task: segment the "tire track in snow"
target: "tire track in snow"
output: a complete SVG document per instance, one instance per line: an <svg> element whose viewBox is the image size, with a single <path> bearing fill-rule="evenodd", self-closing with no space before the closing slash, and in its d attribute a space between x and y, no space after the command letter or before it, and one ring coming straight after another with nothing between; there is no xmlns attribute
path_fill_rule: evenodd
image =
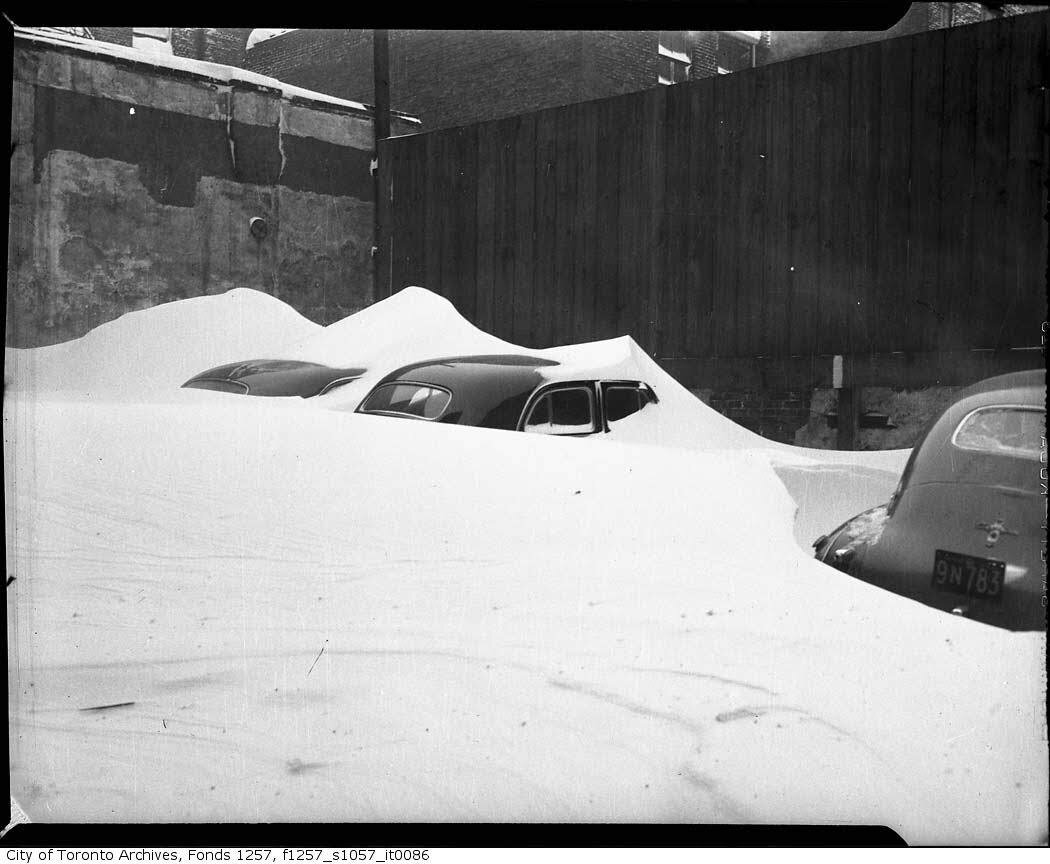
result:
<svg viewBox="0 0 1050 864"><path fill-rule="evenodd" d="M759 692L774 696L779 694L762 686L753 684L743 681L707 673L696 672L687 670L668 669L649 667L629 667L632 671L661 673L679 676L709 680Z"/></svg>
<svg viewBox="0 0 1050 864"><path fill-rule="evenodd" d="M615 693L590 687L582 682L547 679L551 686L589 697L646 718L662 720L682 728L699 739L704 738L705 730L703 724L673 712L657 709ZM730 796L725 793L713 779L686 761L676 774L692 787L701 791L717 812L723 812L735 822L745 822L749 820L746 810ZM697 754L702 750L698 743L696 749Z"/></svg>

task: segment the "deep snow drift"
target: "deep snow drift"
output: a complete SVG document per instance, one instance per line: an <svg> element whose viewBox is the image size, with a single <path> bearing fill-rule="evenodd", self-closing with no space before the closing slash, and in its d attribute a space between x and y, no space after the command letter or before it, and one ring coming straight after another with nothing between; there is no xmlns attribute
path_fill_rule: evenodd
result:
<svg viewBox="0 0 1050 864"><path fill-rule="evenodd" d="M376 378L408 359L494 350L493 340L416 288L322 330L266 296L244 291L137 312L66 346L8 353L4 414L7 539L12 792L31 819L45 821L259 820L864 822L889 824L912 843L1045 842L1047 781L1041 634L1010 634L937 612L851 580L811 560L793 541L794 502L766 461L804 473L835 462L888 473L885 454L823 454L772 445L712 412L671 381L627 339L559 351L565 362L638 368L662 399L636 416L629 434L570 440L354 415L349 387L317 400L256 399L176 389L191 374L221 362L267 356L372 364ZM640 444L648 428L673 447Z"/></svg>

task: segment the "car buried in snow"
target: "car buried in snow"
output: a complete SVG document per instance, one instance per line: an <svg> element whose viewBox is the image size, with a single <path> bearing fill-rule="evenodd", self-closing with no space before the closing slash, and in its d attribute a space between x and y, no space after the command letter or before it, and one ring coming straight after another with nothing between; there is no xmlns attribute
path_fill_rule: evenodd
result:
<svg viewBox="0 0 1050 864"><path fill-rule="evenodd" d="M1032 370L988 378L961 392L952 404L933 421L912 453L890 502L860 514L814 542L816 558L860 580L942 610L1010 630L1043 630L1046 626L1045 587L1045 422L1046 370Z"/></svg>
<svg viewBox="0 0 1050 864"><path fill-rule="evenodd" d="M184 383L183 388L210 390L219 392L268 397L295 397L308 398L325 394L340 386L358 380L367 370L363 368L334 368L321 364L296 360L260 359L227 364L201 372Z"/></svg>
<svg viewBox="0 0 1050 864"><path fill-rule="evenodd" d="M658 401L651 387L643 381L582 376L554 360L524 355L501 354L464 356L434 359L403 366L383 378L360 403L356 413L368 414L506 430L569 436L583 436L610 431L612 425Z"/></svg>

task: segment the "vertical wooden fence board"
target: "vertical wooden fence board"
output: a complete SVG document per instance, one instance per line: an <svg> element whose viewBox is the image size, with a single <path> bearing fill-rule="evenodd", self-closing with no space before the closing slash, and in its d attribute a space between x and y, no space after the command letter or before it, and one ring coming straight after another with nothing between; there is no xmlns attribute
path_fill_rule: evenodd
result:
<svg viewBox="0 0 1050 864"><path fill-rule="evenodd" d="M375 271L373 283L375 289L373 302L390 295L389 289L393 267L393 240L397 235L397 212L392 205L392 199L394 192L394 183L401 156L399 152L387 150L386 141L380 141L378 159L379 169L378 198L376 202L376 220L382 231L382 236L375 238L373 242L378 248L373 260Z"/></svg>
<svg viewBox="0 0 1050 864"><path fill-rule="evenodd" d="M644 314L640 300L641 246L645 236L641 229L642 209L640 190L643 167L642 134L643 114L639 99L619 97L614 100L621 127L619 136L623 145L618 149L620 157L617 174L619 187L617 268L616 289L616 323L613 335L627 334L641 342L645 341L641 331L644 325Z"/></svg>
<svg viewBox="0 0 1050 864"><path fill-rule="evenodd" d="M403 235L395 240L395 255L399 263L399 276L392 287L394 293L409 285L425 285L426 159L426 145L421 135L417 136L406 149L405 159L402 165L402 173L405 179L402 185L402 193L397 199L397 208L402 211L404 229Z"/></svg>
<svg viewBox="0 0 1050 864"><path fill-rule="evenodd" d="M1047 214L1047 183L1050 141L1046 132L1050 119L1048 115L1047 68L1049 15L1023 15L1010 21L1011 43L1011 108L1009 121L1008 186L1009 215L996 236L1005 238L1006 261L1004 295L1007 309L999 321L996 343L1000 346L1036 345L1039 337L1032 331L1046 318ZM1032 297L1039 298L1033 309Z"/></svg>
<svg viewBox="0 0 1050 864"><path fill-rule="evenodd" d="M691 84L689 151L690 179L688 205L687 261L686 306L688 328L686 349L691 356L714 357L712 306L714 274L714 227L717 217L715 179L719 170L716 160L714 132L716 126L715 105L716 81L710 80Z"/></svg>
<svg viewBox="0 0 1050 864"><path fill-rule="evenodd" d="M463 231L474 229L468 214L459 212L464 198L463 128L457 128L443 131L444 147L443 159L446 167L443 172L445 180L444 201L445 218L441 222L441 276L442 294L465 316L471 314L463 299L463 285L459 277L465 265L465 257L463 253Z"/></svg>
<svg viewBox="0 0 1050 864"><path fill-rule="evenodd" d="M709 205L713 216L710 235L713 256L712 279L709 310L710 324L709 333L711 356L720 358L733 355L731 344L734 335L735 297L735 269L734 254L726 248L729 236L735 229L735 225L730 225L727 203L735 197L737 179L733 173L731 166L735 155L732 137L732 116L739 108L731 99L726 85L732 83L726 78L714 92L713 127L711 131L714 161L717 166L711 184L713 195Z"/></svg>
<svg viewBox="0 0 1050 864"><path fill-rule="evenodd" d="M620 116L617 110L620 99L607 99L598 103L599 134L597 144L597 183L596 222L598 238L597 287L594 307L595 339L611 338L617 331L617 290L619 242L620 154L622 147Z"/></svg>
<svg viewBox="0 0 1050 864"><path fill-rule="evenodd" d="M972 300L960 312L984 324L980 347L998 347L1001 324L1014 297L1005 286L1006 259L1004 245L988 241L1002 230L1007 220L1007 160L1009 152L1010 66L1004 59L1009 57L1010 32L1006 27L978 28L976 74L977 84L974 177L975 187L972 247ZM972 344L968 337L962 345Z"/></svg>
<svg viewBox="0 0 1050 864"><path fill-rule="evenodd" d="M460 167L458 188L455 200L456 212L460 214L461 223L454 226L453 239L461 264L448 276L456 286L456 295L459 299L458 310L471 321L477 321L477 246L479 235L477 203L478 179L477 126L464 126L457 131L456 142Z"/></svg>
<svg viewBox="0 0 1050 864"><path fill-rule="evenodd" d="M528 345L535 347L548 347L553 344L551 331L554 279L554 253L557 215L554 112L546 110L538 113L536 119L535 206L533 259L533 289L532 320Z"/></svg>
<svg viewBox="0 0 1050 864"><path fill-rule="evenodd" d="M592 338L595 332L594 309L598 283L597 252L598 246L598 233L603 228L596 224L596 203L599 189L597 157L598 143L598 106L593 103L582 107L577 113L575 165L577 182L577 195L575 203L576 231L573 241L573 327L570 342L584 342Z"/></svg>
<svg viewBox="0 0 1050 864"><path fill-rule="evenodd" d="M927 317L922 344L936 344L944 348L989 347L986 323L973 318L972 278L974 231L976 108L977 82L977 52L980 27L969 26L949 29L946 36L944 65L946 70L944 85L944 136L941 151L942 183L942 206L940 212L940 278L936 285L935 314Z"/></svg>
<svg viewBox="0 0 1050 864"><path fill-rule="evenodd" d="M765 266L767 211L767 131L768 115L764 108L768 98L768 78L755 72L742 76L743 102L750 109L743 113L746 120L743 136L739 142L742 216L740 225L742 233L741 244L739 314L741 332L736 346L739 356L754 357L765 353L763 333L765 312L766 272Z"/></svg>
<svg viewBox="0 0 1050 864"><path fill-rule="evenodd" d="M936 307L940 269L940 215L943 209L942 152L953 145L944 138L943 114L944 62L944 40L946 31L931 32L920 44L909 42L900 45L910 50L912 74L910 171L911 187L907 221L890 234L892 222L887 221L885 241L880 244L889 281L895 277L894 258L903 244L907 251L907 270L903 278L904 291L898 295L896 314L901 318L897 343L901 351L920 351L925 348L930 319L935 325L937 314L942 314ZM898 43L890 42L883 56L883 70L891 69L893 63L903 61L903 54L895 50ZM894 118L884 112L884 118L891 122ZM891 221L897 215L892 212L886 215ZM888 166L884 164L883 177Z"/></svg>
<svg viewBox="0 0 1050 864"><path fill-rule="evenodd" d="M512 341L520 345L528 345L531 338L533 294L535 215L536 130L536 115L523 115L516 131L515 144L515 229L514 260Z"/></svg>
<svg viewBox="0 0 1050 864"><path fill-rule="evenodd" d="M854 128L854 164L858 168L852 193L852 223L857 260L855 286L867 279L861 302L867 306L867 328L859 341L860 351L876 352L883 337L891 339L903 313L908 315L915 298L907 296L908 261L911 226L911 49L904 40L891 40L868 47L869 63L863 62L864 54L858 54L853 83L854 94L870 87L875 91L864 112L867 118ZM865 195L875 193L874 202L865 202Z"/></svg>
<svg viewBox="0 0 1050 864"><path fill-rule="evenodd" d="M852 267L849 228L849 200L843 191L849 189L852 158L849 133L852 126L850 70L847 52L834 52L817 56L817 105L821 120L820 146L818 160L820 181L816 209L817 236L816 255L813 265L816 281L814 301L808 316L810 338L797 353L823 355L852 352L854 348L854 333L862 329L858 320L863 313L856 300L851 279Z"/></svg>
<svg viewBox="0 0 1050 864"><path fill-rule="evenodd" d="M505 340L514 341L515 254L517 205L516 174L516 135L521 121L517 118L497 123L498 163L495 193L495 234L494 289L492 300L492 333Z"/></svg>
<svg viewBox="0 0 1050 864"><path fill-rule="evenodd" d="M582 106L568 106L558 118L555 143L555 185L557 221L555 225L553 262L554 266L551 343L556 345L572 343L574 334L575 286L574 273L575 254L579 243L581 231L576 205L578 195L577 180L579 167L576 154L579 144L576 117Z"/></svg>
<svg viewBox="0 0 1050 864"><path fill-rule="evenodd" d="M645 94L643 126L645 147L643 156L645 168L641 193L647 218L647 236L644 242L645 270L641 275L643 284L639 288L645 292L645 349L654 355L661 356L667 340L666 330L661 324L661 307L666 303L666 253L668 228L666 174L667 103L669 87L656 87Z"/></svg>
<svg viewBox="0 0 1050 864"><path fill-rule="evenodd" d="M425 217L422 241L425 250L423 263L422 286L444 296L444 287L441 283L441 255L443 244L443 229L448 220L446 208L447 198L447 183L446 164L444 160L445 148L445 136L440 134L425 135Z"/></svg>
<svg viewBox="0 0 1050 864"><path fill-rule="evenodd" d="M664 148L666 246L662 262L663 282L657 319L664 338L658 350L658 356L674 357L686 355L685 340L687 300L686 283L686 252L687 210L690 192L689 185L689 123L690 89L687 85L668 88L666 106Z"/></svg>
<svg viewBox="0 0 1050 864"><path fill-rule="evenodd" d="M477 180L475 205L477 233L475 251L475 312L473 323L485 332L493 332L493 306L496 248L496 188L500 165L500 151L502 147L502 137L496 124L486 124L476 128L476 160Z"/></svg>
<svg viewBox="0 0 1050 864"><path fill-rule="evenodd" d="M787 312L789 307L790 273L790 245L791 229L789 225L794 141L792 135L792 116L790 78L785 69L772 79L767 113L769 118L769 145L766 153L769 208L767 212L769 221L765 242L767 263L766 278L767 285L763 329L763 355L778 357L787 355L789 351Z"/></svg>
<svg viewBox="0 0 1050 864"><path fill-rule="evenodd" d="M818 108L818 57L810 57L796 63L792 82L794 89L793 148L793 171L789 220L792 229L789 268L791 289L785 317L788 333L789 357L811 354L812 334L816 325L815 310L819 298L816 268L817 264L818 224L817 219L818 194L822 183L818 161L822 120Z"/></svg>

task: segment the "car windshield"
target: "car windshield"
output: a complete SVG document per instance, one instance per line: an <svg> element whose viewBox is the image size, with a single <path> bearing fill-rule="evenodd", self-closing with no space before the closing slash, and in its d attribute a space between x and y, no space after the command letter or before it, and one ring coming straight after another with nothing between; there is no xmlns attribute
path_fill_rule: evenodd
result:
<svg viewBox="0 0 1050 864"><path fill-rule="evenodd" d="M1045 428L1045 412L1038 409L1018 406L996 406L976 410L968 415L960 424L953 436L952 441L958 448L1038 460Z"/></svg>
<svg viewBox="0 0 1050 864"><path fill-rule="evenodd" d="M451 393L445 389L423 384L400 382L394 382L377 387L362 404L360 412L367 413L398 414L428 420L433 420L439 417L451 401Z"/></svg>

